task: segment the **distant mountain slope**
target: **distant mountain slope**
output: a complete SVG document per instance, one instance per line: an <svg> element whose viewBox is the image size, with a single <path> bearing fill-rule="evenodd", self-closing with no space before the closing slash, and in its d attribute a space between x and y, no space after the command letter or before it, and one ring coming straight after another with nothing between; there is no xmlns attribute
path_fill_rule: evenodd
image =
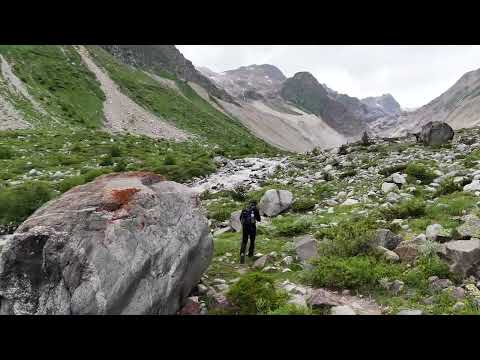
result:
<svg viewBox="0 0 480 360"><path fill-rule="evenodd" d="M301 72L288 79L284 82L281 91L281 96L286 100L297 106L322 118L330 127L347 136L357 136L365 129L365 125L357 115L353 112L343 103L332 98L324 87L317 81L313 75L307 72Z"/></svg>
<svg viewBox="0 0 480 360"><path fill-rule="evenodd" d="M454 129L474 127L480 125L480 69L466 73L460 78L452 87L429 103L414 111L403 113L393 119L378 119L373 126L376 127L378 132L384 135L389 135L396 136L419 131L423 125L430 121L443 121L449 123Z"/></svg>
<svg viewBox="0 0 480 360"><path fill-rule="evenodd" d="M385 113L386 115L390 115L395 116L401 114L402 110L400 105L391 94L385 94L378 97L368 97L361 100L361 102L373 109L378 109Z"/></svg>
<svg viewBox="0 0 480 360"><path fill-rule="evenodd" d="M190 61L186 59L174 45L99 45L104 49L123 62L128 65L147 70L163 77L172 77L193 82L199 84L208 91L211 95L222 99L226 101L232 101L231 96L221 89L217 87L206 77L197 70Z"/></svg>
<svg viewBox="0 0 480 360"><path fill-rule="evenodd" d="M207 76L218 85L234 96L238 104L230 104L220 100L221 105L226 112L237 118L257 136L282 149L299 152L309 151L316 147L325 148L338 146L347 141L346 137L331 126L320 116L283 98L281 92L287 79L279 69L271 65L263 64L243 67L218 74L206 68L200 68L203 74Z"/></svg>

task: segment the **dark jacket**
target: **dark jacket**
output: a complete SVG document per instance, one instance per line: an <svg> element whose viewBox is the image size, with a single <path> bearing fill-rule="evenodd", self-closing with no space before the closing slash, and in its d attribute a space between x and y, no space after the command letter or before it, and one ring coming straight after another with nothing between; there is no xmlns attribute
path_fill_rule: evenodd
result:
<svg viewBox="0 0 480 360"><path fill-rule="evenodd" d="M240 217L240 223L241 221L242 225L245 225L244 219L253 209L255 220L259 222L261 221L261 219L258 208L255 206L251 206L243 210L242 211ZM252 225L255 225L255 222L253 222Z"/></svg>

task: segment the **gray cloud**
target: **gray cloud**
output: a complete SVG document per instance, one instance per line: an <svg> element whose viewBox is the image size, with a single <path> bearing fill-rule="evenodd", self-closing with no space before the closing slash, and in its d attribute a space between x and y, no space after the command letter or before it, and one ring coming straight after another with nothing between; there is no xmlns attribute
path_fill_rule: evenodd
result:
<svg viewBox="0 0 480 360"><path fill-rule="evenodd" d="M220 72L247 65L268 63L277 66L288 78L300 71L310 71L321 83L325 83L334 90L361 98L369 96L376 96L386 93L391 93L403 107L417 107L425 104L432 100L450 87L466 72L480 68L480 46L359 46L335 46L241 45L184 45L177 46L182 53L197 66L205 66L214 71Z"/></svg>

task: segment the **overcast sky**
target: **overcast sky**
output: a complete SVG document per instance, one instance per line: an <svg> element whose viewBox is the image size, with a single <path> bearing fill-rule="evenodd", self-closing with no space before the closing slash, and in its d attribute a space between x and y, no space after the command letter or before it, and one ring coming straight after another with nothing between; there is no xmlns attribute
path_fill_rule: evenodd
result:
<svg viewBox="0 0 480 360"><path fill-rule="evenodd" d="M480 46L359 46L339 46L243 45L181 45L177 47L187 59L191 60L195 66L205 66L216 72L220 72L253 64L271 64L276 66L288 77L293 76L296 72L305 71L311 72L320 83L324 83L338 92L361 98L389 93L393 95L403 108L410 108L424 105L448 89L466 72L480 68Z"/></svg>

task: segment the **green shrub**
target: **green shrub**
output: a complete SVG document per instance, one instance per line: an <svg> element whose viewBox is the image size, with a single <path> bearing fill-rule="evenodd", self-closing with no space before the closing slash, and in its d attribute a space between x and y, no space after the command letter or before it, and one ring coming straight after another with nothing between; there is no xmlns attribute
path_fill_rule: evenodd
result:
<svg viewBox="0 0 480 360"><path fill-rule="evenodd" d="M109 169L91 169L93 170L88 170L83 176L85 180L85 183L91 182L93 180L97 177L111 172L111 170Z"/></svg>
<svg viewBox="0 0 480 360"><path fill-rule="evenodd" d="M292 210L296 212L303 212L313 210L316 204L316 203L315 199L309 198L298 198L300 199L296 199L292 206Z"/></svg>
<svg viewBox="0 0 480 360"><path fill-rule="evenodd" d="M110 149L109 152L109 156L113 158L122 156L121 155L121 151L120 149L117 145L113 145Z"/></svg>
<svg viewBox="0 0 480 360"><path fill-rule="evenodd" d="M228 191L229 196L235 201L242 202L244 202L247 198L247 192L244 186L239 185L233 189Z"/></svg>
<svg viewBox="0 0 480 360"><path fill-rule="evenodd" d="M22 222L43 204L53 198L54 194L48 183L38 182L28 182L21 185L10 188L0 188L0 223L5 224L12 222L18 224Z"/></svg>
<svg viewBox="0 0 480 360"><path fill-rule="evenodd" d="M413 161L408 164L405 170L406 174L422 182L422 184L430 184L437 176L433 172L428 165L419 161Z"/></svg>
<svg viewBox="0 0 480 360"><path fill-rule="evenodd" d="M462 191L463 189L462 184L460 183L455 183L452 178L450 178L440 183L440 184L439 188L438 186L434 195L436 197L444 195L447 195L458 191Z"/></svg>
<svg viewBox="0 0 480 360"><path fill-rule="evenodd" d="M415 267L410 270L404 275L403 279L407 285L421 289L426 289L428 286L428 278L432 276L437 276L440 278L449 278L451 275L447 264L436 255L427 255L419 258L416 262Z"/></svg>
<svg viewBox="0 0 480 360"><path fill-rule="evenodd" d="M302 216L303 217L284 216L280 218L273 218L272 223L275 228L275 233L280 236L293 236L306 233L311 229L312 223L312 219Z"/></svg>
<svg viewBox="0 0 480 360"><path fill-rule="evenodd" d="M80 175L81 176L76 176L65 179L58 184L58 190L62 193L66 192L67 191L76 186L81 185L85 183L85 177Z"/></svg>
<svg viewBox="0 0 480 360"><path fill-rule="evenodd" d="M354 169L349 169L339 175L340 178L345 178L355 176L357 173L358 172Z"/></svg>
<svg viewBox="0 0 480 360"><path fill-rule="evenodd" d="M384 217L388 220L398 219L402 219L419 217L425 215L426 209L426 204L423 199L413 198L414 199L405 200L389 208L384 209L383 212Z"/></svg>
<svg viewBox="0 0 480 360"><path fill-rule="evenodd" d="M396 164L398 165L389 166L384 168L379 171L380 174L386 177L398 172L402 172L406 169L407 165L405 164Z"/></svg>
<svg viewBox="0 0 480 360"><path fill-rule="evenodd" d="M175 165L176 163L176 159L171 155L167 155L164 160L164 165Z"/></svg>
<svg viewBox="0 0 480 360"><path fill-rule="evenodd" d="M321 256L312 263L314 267L306 276L307 280L315 287L326 287L338 289L368 290L377 287L381 279L386 278L397 278L403 273L403 267L398 264L391 264L377 260L374 256L356 256L347 258L336 256Z"/></svg>
<svg viewBox="0 0 480 360"><path fill-rule="evenodd" d="M100 166L112 166L114 161L113 162L113 158L111 156L107 156L107 157L103 159L100 163Z"/></svg>
<svg viewBox="0 0 480 360"><path fill-rule="evenodd" d="M286 304L281 306L276 309L276 310L268 312L268 315L312 315L312 311L310 308L288 303Z"/></svg>
<svg viewBox="0 0 480 360"><path fill-rule="evenodd" d="M4 146L0 146L0 160L6 159L4 160L11 159L12 159L14 155L12 150Z"/></svg>
<svg viewBox="0 0 480 360"><path fill-rule="evenodd" d="M235 305L239 308L239 314L266 314L277 309L286 303L288 296L287 294L276 289L273 279L269 275L253 272L244 276L236 283L232 286L227 294L227 298Z"/></svg>
<svg viewBox="0 0 480 360"><path fill-rule="evenodd" d="M349 219L341 221L335 228L328 228L316 234L317 238L324 239L319 246L319 253L324 256L334 256L349 257L368 252L370 248L371 241L373 240L375 231L378 226L372 218L368 218L364 219Z"/></svg>
<svg viewBox="0 0 480 360"><path fill-rule="evenodd" d="M113 169L114 172L122 172L126 170L126 165L124 160L122 159L120 159L115 165Z"/></svg>

